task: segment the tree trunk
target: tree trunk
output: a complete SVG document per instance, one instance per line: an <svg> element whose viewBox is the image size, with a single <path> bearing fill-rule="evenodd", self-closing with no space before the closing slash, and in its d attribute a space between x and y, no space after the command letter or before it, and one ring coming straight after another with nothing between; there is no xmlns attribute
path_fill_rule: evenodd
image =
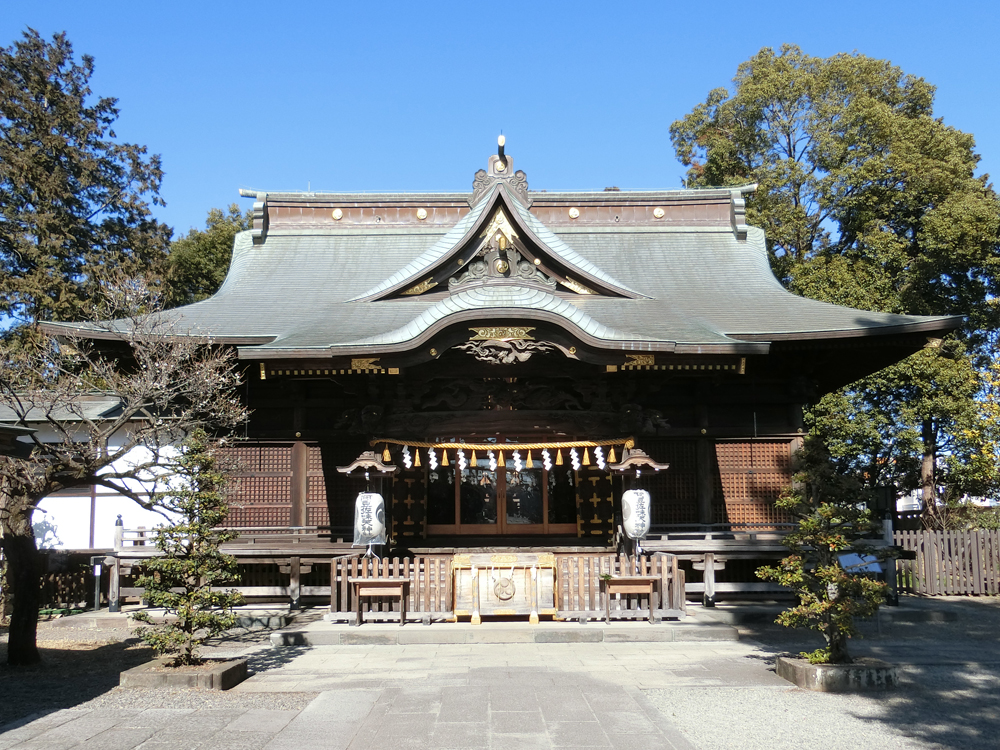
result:
<svg viewBox="0 0 1000 750"><path fill-rule="evenodd" d="M833 625L828 632L828 642L830 659L830 663L837 664L847 664L852 662L847 646L848 639L845 633L842 632Z"/></svg>
<svg viewBox="0 0 1000 750"><path fill-rule="evenodd" d="M5 528L0 539L8 567L7 578L10 588L8 594L13 604L8 634L8 651L7 664L14 666L36 664L41 660L36 643L38 614L41 598L40 592L41 562L30 522L17 524L15 529Z"/></svg>
<svg viewBox="0 0 1000 750"><path fill-rule="evenodd" d="M922 434L923 452L921 464L921 476L922 498L924 513L925 517L936 518L938 514L935 476L936 448L936 430L932 419L924 419L922 425Z"/></svg>

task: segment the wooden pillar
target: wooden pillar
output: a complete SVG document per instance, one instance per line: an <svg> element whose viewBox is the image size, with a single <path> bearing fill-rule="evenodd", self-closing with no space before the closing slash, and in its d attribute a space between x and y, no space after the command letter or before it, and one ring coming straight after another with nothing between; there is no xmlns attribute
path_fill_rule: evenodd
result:
<svg viewBox="0 0 1000 750"><path fill-rule="evenodd" d="M712 473L712 455L714 448L714 439L707 437L708 425L708 410L705 400L704 385L699 390L700 402L697 408L697 414L698 426L703 437L697 439L696 448L696 490L698 510L698 523L703 524L711 524L713 520L714 483Z"/></svg>
<svg viewBox="0 0 1000 750"><path fill-rule="evenodd" d="M712 473L712 454L714 447L714 441L706 438L697 439L696 452L696 485L698 508L698 521L702 524L711 524L713 520L714 484Z"/></svg>
<svg viewBox="0 0 1000 750"><path fill-rule="evenodd" d="M117 556L105 558L105 564L110 565L109 576L109 612L113 613L120 612L120 587L121 565L119 558Z"/></svg>
<svg viewBox="0 0 1000 750"><path fill-rule="evenodd" d="M299 441L292 444L291 459L292 468L291 487L291 499L290 526L307 526L308 464L308 446L303 442Z"/></svg>

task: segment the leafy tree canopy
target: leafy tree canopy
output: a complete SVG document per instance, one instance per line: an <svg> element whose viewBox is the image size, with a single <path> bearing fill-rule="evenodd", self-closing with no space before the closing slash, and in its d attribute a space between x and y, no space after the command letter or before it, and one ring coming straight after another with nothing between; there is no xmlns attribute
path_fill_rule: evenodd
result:
<svg viewBox="0 0 1000 750"><path fill-rule="evenodd" d="M973 138L933 117L934 87L888 63L855 53L823 58L807 56L798 47L786 45L777 53L767 47L737 69L733 90L715 88L691 113L671 126L671 137L691 187L756 183L760 187L747 201L748 223L764 228L776 275L794 291L806 296L865 309L912 314L962 314L971 318L967 334L998 327L1000 308L992 301L998 291L1000 204L986 177L977 177Z"/></svg>
<svg viewBox="0 0 1000 750"><path fill-rule="evenodd" d="M158 195L163 174L159 156L148 154L144 146L119 142L112 127L118 115L115 98L93 98L89 83L94 67L93 59L85 54L78 62L65 33L57 34L48 42L31 28L12 47L0 48L0 261L3 271L0 287L0 313L19 323L82 319L88 302L96 296L99 278L117 270L133 276L159 272L166 253L171 231L151 216L150 203L163 205Z"/></svg>
<svg viewBox="0 0 1000 750"><path fill-rule="evenodd" d="M688 186L759 184L747 201L748 223L764 228L774 272L790 290L808 297L861 309L906 314L967 316L956 340L936 342L914 357L822 400L810 414L812 430L823 436L842 468L853 472L872 485L894 482L903 489L923 486L925 503L933 504L939 486L952 496L995 491L998 474L996 447L997 419L989 414L985 374L995 355L995 333L1000 325L1000 202L986 176L977 176L973 137L947 125L932 112L935 87L887 62L855 53L817 59L788 44L777 52L766 47L738 67L732 89L718 88L669 130L679 159L688 167Z"/></svg>
<svg viewBox="0 0 1000 750"><path fill-rule="evenodd" d="M226 276L231 258L234 239L237 233L252 228L252 210L242 213L238 205L234 203L225 211L215 208L209 210L205 230L191 229L186 236L172 242L166 268L166 306L171 307L192 303L208 298L218 290Z"/></svg>

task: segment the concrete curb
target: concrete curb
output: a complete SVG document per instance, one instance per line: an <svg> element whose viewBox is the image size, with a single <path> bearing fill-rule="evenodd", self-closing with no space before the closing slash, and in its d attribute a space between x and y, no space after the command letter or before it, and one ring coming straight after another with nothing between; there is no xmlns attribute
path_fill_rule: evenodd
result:
<svg viewBox="0 0 1000 750"><path fill-rule="evenodd" d="M248 678L247 659L241 659L220 661L210 667L196 671L167 670L157 671L171 658L163 657L122 672L119 686L133 688L174 689L180 688L218 690L228 690Z"/></svg>
<svg viewBox="0 0 1000 750"><path fill-rule="evenodd" d="M899 682L896 667L880 660L867 658L860 659L850 664L812 664L804 659L777 657L776 662L776 672L778 676L804 689L820 692L857 692L878 691L897 688Z"/></svg>

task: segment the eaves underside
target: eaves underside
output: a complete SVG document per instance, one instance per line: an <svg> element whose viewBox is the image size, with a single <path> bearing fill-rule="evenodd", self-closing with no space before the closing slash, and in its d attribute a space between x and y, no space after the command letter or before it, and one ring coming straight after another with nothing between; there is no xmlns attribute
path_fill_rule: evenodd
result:
<svg viewBox="0 0 1000 750"><path fill-rule="evenodd" d="M962 316L949 316L916 322L894 325L887 325L865 328L812 330L808 331L793 331L758 333L727 332L726 336L743 341L756 342L790 342L800 340L811 341L829 339L868 338L913 333L946 333L957 329L963 322Z"/></svg>

